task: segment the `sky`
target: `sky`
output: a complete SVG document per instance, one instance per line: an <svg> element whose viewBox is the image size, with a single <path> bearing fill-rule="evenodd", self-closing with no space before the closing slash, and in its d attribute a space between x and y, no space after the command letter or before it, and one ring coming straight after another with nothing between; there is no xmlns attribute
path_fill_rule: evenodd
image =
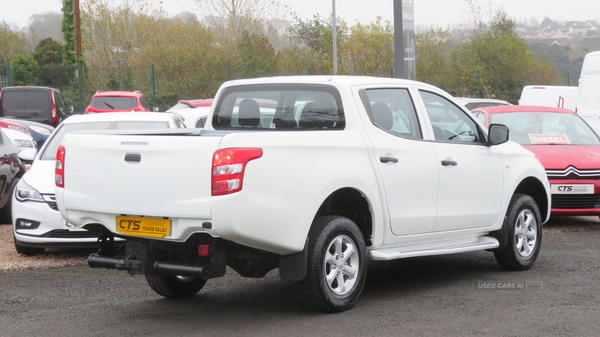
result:
<svg viewBox="0 0 600 337"><path fill-rule="evenodd" d="M481 15L489 21L489 10L491 4L492 13L496 13L501 7L511 18L519 22L536 18L540 23L546 16L553 20L596 20L600 19L600 12L598 5L598 0L571 0L567 1L551 0L469 0L481 6ZM434 26L444 28L460 24L468 24L471 14L466 0L413 0L414 4L415 25L427 27ZM351 25L358 21L367 24L375 21L377 16L381 16L383 20L393 21L393 0L335 0L336 11L337 15ZM60 12L62 7L62 0L1 0L4 4L0 6L0 21L4 20L13 27L21 28L26 26L30 16L34 14L43 14L47 12ZM333 0L279 0L280 3L285 4L301 18L310 18L317 13L324 17L331 16ZM174 15L192 8L189 0L149 0L156 6L161 6L169 13ZM79 0L82 4L87 0Z"/></svg>

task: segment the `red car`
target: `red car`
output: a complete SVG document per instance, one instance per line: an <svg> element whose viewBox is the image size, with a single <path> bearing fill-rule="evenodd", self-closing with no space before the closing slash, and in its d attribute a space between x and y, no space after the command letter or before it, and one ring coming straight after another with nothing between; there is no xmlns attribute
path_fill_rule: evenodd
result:
<svg viewBox="0 0 600 337"><path fill-rule="evenodd" d="M20 131L27 134L31 136L31 133L26 126L17 122L14 122L6 119L0 118L0 127L3 128L15 130Z"/></svg>
<svg viewBox="0 0 600 337"><path fill-rule="evenodd" d="M525 147L536 155L545 168L552 189L552 215L600 215L600 140L598 136L586 122L576 113L568 109L537 106L526 106L514 105L479 108L472 110L473 114L488 127L492 124L503 124L509 127L510 131L509 138Z"/></svg>
<svg viewBox="0 0 600 337"><path fill-rule="evenodd" d="M88 107L85 108L84 113L95 113L116 112L139 111L151 111L151 107L149 102L145 96L139 91L99 91L94 94Z"/></svg>

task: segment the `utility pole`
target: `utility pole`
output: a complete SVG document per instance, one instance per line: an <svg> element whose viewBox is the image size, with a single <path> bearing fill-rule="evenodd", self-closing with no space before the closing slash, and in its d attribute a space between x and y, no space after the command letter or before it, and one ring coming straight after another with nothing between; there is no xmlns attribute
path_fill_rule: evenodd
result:
<svg viewBox="0 0 600 337"><path fill-rule="evenodd" d="M74 6L75 24L76 46L76 56L78 61L80 60L81 52L82 54L81 43L81 34L80 17L79 0L74 0Z"/></svg>
<svg viewBox="0 0 600 337"><path fill-rule="evenodd" d="M79 0L74 0L75 29L76 51L77 76L78 80L79 106L79 112L83 112L83 77L81 63L81 56L82 52L81 41L81 32L80 15L80 11Z"/></svg>
<svg viewBox="0 0 600 337"><path fill-rule="evenodd" d="M335 4L336 0L332 0L332 23L333 27L332 31L333 37L332 35L333 47L333 75L337 75L338 71L337 70L337 34L336 29L337 31L336 22L336 8Z"/></svg>

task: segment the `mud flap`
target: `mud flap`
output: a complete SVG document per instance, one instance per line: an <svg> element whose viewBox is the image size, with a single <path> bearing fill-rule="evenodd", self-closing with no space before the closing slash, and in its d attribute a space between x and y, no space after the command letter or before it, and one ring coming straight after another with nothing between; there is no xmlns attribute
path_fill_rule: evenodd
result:
<svg viewBox="0 0 600 337"><path fill-rule="evenodd" d="M307 265L308 243L310 239L306 238L304 249L300 252L294 254L282 256L280 257L279 266L279 274L281 279L288 281L300 281L304 279L307 273Z"/></svg>

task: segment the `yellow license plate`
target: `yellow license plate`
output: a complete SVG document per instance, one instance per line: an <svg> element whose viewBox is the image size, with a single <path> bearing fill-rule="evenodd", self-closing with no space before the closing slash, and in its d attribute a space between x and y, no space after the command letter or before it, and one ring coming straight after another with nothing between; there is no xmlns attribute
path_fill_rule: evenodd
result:
<svg viewBox="0 0 600 337"><path fill-rule="evenodd" d="M171 219L163 219L139 217L117 216L116 221L116 230L127 235L154 237L162 237L171 235Z"/></svg>

